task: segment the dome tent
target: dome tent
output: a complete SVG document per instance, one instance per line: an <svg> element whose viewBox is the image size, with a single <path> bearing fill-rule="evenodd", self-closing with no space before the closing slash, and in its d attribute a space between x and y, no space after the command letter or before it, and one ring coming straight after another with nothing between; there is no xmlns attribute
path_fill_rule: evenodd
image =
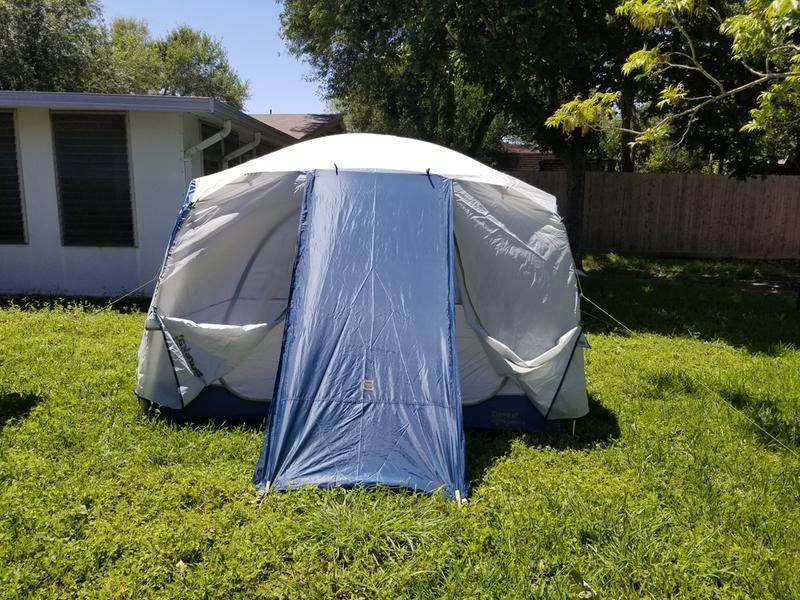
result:
<svg viewBox="0 0 800 600"><path fill-rule="evenodd" d="M172 236L150 308L139 353L137 395L179 416L237 417L263 415L276 392L269 434L275 460L308 453L289 437L310 434L289 404L305 405L302 419L314 421L324 409L311 407L323 391L328 405L343 397L361 407L347 425L355 428L367 405L398 405L413 397L415 422L423 423L418 407L429 402L445 411L426 420L428 435L438 421L447 430L467 425L524 429L539 428L548 421L578 418L587 412L576 275L565 231L552 196L449 149L416 140L371 134L344 134L305 141L192 183ZM281 468L264 456L259 466L261 474ZM331 421L315 421L318 433L333 434ZM389 439L402 414L396 411L386 424ZM447 486L452 492L461 486L451 472ZM457 455L458 449L441 447L443 455Z"/></svg>

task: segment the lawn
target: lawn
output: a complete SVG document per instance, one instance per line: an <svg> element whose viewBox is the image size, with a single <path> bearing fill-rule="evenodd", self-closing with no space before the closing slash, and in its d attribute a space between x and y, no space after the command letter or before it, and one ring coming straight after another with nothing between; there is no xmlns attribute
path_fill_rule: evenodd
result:
<svg viewBox="0 0 800 600"><path fill-rule="evenodd" d="M590 257L583 285L586 295L633 330L627 331L586 302L584 320L590 344L586 371L593 413L577 423L575 436L472 432L466 436L471 500L461 507L442 498L391 491L304 490L270 495L258 506L250 480L263 436L259 426L182 426L143 417L132 394L144 311L135 305L103 311L89 303L6 300L0 308L0 597L321 597L578 598L800 598L800 312L795 311L797 271L772 265L630 259L611 255Z"/></svg>

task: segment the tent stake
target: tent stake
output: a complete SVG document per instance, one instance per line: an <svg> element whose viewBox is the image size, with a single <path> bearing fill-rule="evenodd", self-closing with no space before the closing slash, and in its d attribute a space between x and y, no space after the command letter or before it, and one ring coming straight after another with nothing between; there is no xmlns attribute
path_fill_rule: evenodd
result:
<svg viewBox="0 0 800 600"><path fill-rule="evenodd" d="M576 421L574 418L572 421L572 437L576 436L575 435L576 427Z"/></svg>
<svg viewBox="0 0 800 600"><path fill-rule="evenodd" d="M258 506L261 504L264 498L268 493L270 488L270 482L268 481L263 489L260 489L257 494L255 502Z"/></svg>

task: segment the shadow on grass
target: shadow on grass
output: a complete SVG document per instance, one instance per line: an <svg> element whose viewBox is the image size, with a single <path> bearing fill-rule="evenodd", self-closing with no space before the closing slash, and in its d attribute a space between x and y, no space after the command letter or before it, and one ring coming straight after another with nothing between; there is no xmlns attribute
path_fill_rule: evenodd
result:
<svg viewBox="0 0 800 600"><path fill-rule="evenodd" d="M216 430L238 430L264 432L266 428L266 418L229 419L201 417L185 418L162 410L155 404L143 399L138 398L140 413L143 417L151 421L168 425L180 429L193 429L198 428Z"/></svg>
<svg viewBox="0 0 800 600"><path fill-rule="evenodd" d="M518 440L529 446L547 446L559 450L586 450L602 445L611 444L620 437L620 430L616 414L595 400L590 393L589 398L589 414L577 420L574 436L569 425L566 431L558 433L525 433L519 432L470 429L466 433L466 446L468 479L473 487L480 485L489 469L500 459L510 454L513 442Z"/></svg>
<svg viewBox="0 0 800 600"><path fill-rule="evenodd" d="M649 382L655 387L655 392L654 397L662 399L666 398L672 394L696 394L700 388L694 378L688 372L674 369L662 369L655 372L648 377Z"/></svg>
<svg viewBox="0 0 800 600"><path fill-rule="evenodd" d="M658 370L649 376L648 380L653 387L652 396L662 400L667 400L677 395L693 395L705 392L716 393L725 402L737 409L753 422L746 425L764 445L776 446L775 439L793 449L800 449L800 424L788 420L780 408L781 403L778 398L753 394L742 385L732 385L714 386L714 390L702 384L688 372L672 369Z"/></svg>
<svg viewBox="0 0 800 600"><path fill-rule="evenodd" d="M791 293L772 294L686 278L671 280L644 278L636 272L592 270L581 282L586 298L582 302L583 321L587 335L612 333L626 336L626 331L588 300L594 302L635 332L692 337L709 341L718 339L751 352L772 355L782 352L787 346L794 347L800 339L800 314L795 307L796 298Z"/></svg>
<svg viewBox="0 0 800 600"><path fill-rule="evenodd" d="M6 295L0 297L0 309L15 307L28 311L37 311L55 308L80 308L86 310L101 310L107 308L117 298L104 297L56 296L38 295ZM141 297L124 298L113 304L112 310L116 312L131 313L146 312L150 304L150 299Z"/></svg>
<svg viewBox="0 0 800 600"><path fill-rule="evenodd" d="M743 388L730 386L721 388L720 393L722 398L750 418L758 427L749 424L749 426L762 443L768 446L776 446L775 438L793 450L800 450L800 426L787 420L780 410L778 404L774 398L756 396Z"/></svg>
<svg viewBox="0 0 800 600"><path fill-rule="evenodd" d="M672 258L612 253L605 254L594 252L585 256L585 267L594 272L617 272L662 279L703 281L720 285L751 287L767 291L793 290L800 282L800 260L764 261L733 259L708 259Z"/></svg>
<svg viewBox="0 0 800 600"><path fill-rule="evenodd" d="M520 440L529 445L548 446L558 449L569 449L586 450L601 444L613 443L620 436L620 428L615 414L597 401L589 394L589 415L576 420L575 435L567 423L565 432L553 433L526 433L515 431L509 431L470 429L466 431L466 453L468 476L473 485L479 485L487 470L499 459L509 454L513 440ZM144 418L178 428L207 428L227 430L241 430L264 433L266 426L266 419L234 420L204 419L182 419L162 413L155 405L140 399L140 410Z"/></svg>
<svg viewBox="0 0 800 600"><path fill-rule="evenodd" d="M25 418L33 408L44 399L36 394L10 392L12 393L0 393L0 431L4 428L6 424L13 420L17 420Z"/></svg>

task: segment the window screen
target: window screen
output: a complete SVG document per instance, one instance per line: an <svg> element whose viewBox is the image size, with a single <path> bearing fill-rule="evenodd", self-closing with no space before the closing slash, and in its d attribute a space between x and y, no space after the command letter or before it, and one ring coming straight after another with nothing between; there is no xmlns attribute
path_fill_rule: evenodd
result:
<svg viewBox="0 0 800 600"><path fill-rule="evenodd" d="M10 112L0 112L0 244L20 244L25 242L25 238L21 196L16 141L14 126L14 115Z"/></svg>
<svg viewBox="0 0 800 600"><path fill-rule="evenodd" d="M63 245L132 246L134 242L130 179L127 144L126 118L123 114L52 113L59 195Z"/></svg>

